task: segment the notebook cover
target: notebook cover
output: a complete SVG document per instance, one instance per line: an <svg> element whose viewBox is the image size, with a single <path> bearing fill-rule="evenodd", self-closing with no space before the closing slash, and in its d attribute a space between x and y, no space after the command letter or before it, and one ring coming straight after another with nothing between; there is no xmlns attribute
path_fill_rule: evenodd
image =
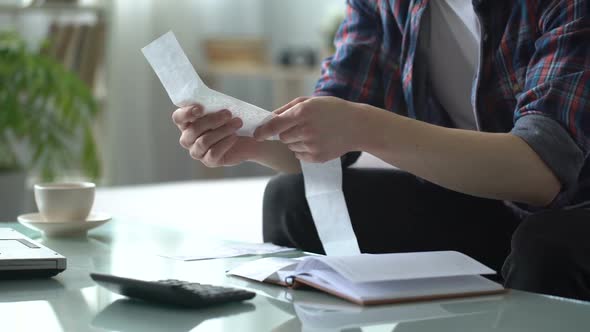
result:
<svg viewBox="0 0 590 332"><path fill-rule="evenodd" d="M333 290L314 283L314 282L308 280L295 277L294 282L290 287L295 289L303 286L307 286L343 299L356 304L363 305L376 305L391 304L411 302L445 299L466 297L483 296L507 293L509 291L504 288L498 290L486 291L480 291L457 293L452 293L436 295L419 296L399 298L390 298L374 300L363 301L350 296L344 293Z"/></svg>

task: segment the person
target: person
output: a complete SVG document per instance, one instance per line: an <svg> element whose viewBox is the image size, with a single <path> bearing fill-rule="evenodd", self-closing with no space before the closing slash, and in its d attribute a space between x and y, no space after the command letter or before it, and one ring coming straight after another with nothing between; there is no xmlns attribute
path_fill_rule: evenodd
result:
<svg viewBox="0 0 590 332"><path fill-rule="evenodd" d="M590 212L582 208L590 198L590 172L588 158L590 126L590 2L585 0L472 0L347 0L347 14L337 34L335 54L326 59L313 97L301 97L275 111L276 117L256 130L254 137L238 137L235 132L243 123L226 110L204 116L201 105L175 110L173 119L181 131L180 143L196 159L211 167L235 165L250 160L284 173L269 182L264 196L263 231L265 241L319 253L323 252L304 194L303 181L298 161L322 162L341 157L343 165L343 190L359 246L366 253L450 250L464 252L500 272L506 287L590 301ZM394 170L374 170L349 168L362 150L398 167ZM281 141L264 140L278 134Z"/></svg>

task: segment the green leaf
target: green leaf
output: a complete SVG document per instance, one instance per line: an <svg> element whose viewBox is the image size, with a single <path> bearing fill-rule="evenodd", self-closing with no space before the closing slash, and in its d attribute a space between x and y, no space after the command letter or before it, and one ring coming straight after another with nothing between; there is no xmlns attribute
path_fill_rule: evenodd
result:
<svg viewBox="0 0 590 332"><path fill-rule="evenodd" d="M56 61L35 51L28 50L24 41L16 32L0 32L0 104L3 108L0 112L0 168L9 168L18 164L13 144L26 147L29 157L23 166L28 169L38 172L43 180L53 180L67 169L77 168L90 177L97 180L100 175L100 164L91 125L100 111L90 90L76 75L68 71ZM16 137L17 142L6 139L8 134Z"/></svg>

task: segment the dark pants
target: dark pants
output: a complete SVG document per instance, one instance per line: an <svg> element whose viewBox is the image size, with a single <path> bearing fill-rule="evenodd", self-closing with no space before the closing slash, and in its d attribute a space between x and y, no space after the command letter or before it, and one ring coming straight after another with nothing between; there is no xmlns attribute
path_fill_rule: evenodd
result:
<svg viewBox="0 0 590 332"><path fill-rule="evenodd" d="M345 169L343 175L343 188L353 227L363 253L378 253L447 250L455 250L466 254L502 273L506 287L573 298L590 300L590 210L551 211L535 214L522 220L501 201L478 198L451 191L400 171L386 170ZM265 191L263 213L263 235L265 241L318 253L324 253L304 195L303 179L301 175L281 175L271 180Z"/></svg>

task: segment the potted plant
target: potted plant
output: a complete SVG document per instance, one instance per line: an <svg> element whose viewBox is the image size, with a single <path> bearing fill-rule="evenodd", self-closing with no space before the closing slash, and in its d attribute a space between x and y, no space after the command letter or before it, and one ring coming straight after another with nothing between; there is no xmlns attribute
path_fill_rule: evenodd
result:
<svg viewBox="0 0 590 332"><path fill-rule="evenodd" d="M13 32L0 32L0 220L7 218L14 219L15 213L19 213L24 195L26 175L33 175L42 181L51 181L69 171L77 170L92 180L100 176L100 164L93 135L92 124L98 113L97 103L89 89L76 75L68 71L59 63L38 51L29 49L23 39Z"/></svg>

